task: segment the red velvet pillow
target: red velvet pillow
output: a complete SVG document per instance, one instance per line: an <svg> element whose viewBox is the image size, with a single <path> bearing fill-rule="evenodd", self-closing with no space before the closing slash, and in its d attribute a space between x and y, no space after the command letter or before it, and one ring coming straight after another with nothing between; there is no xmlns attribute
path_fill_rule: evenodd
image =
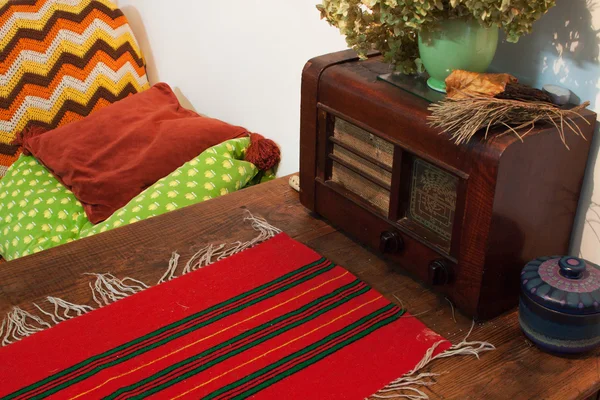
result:
<svg viewBox="0 0 600 400"><path fill-rule="evenodd" d="M96 223L103 221L141 192L161 178L167 175L208 148L229 139L247 135L247 130L218 120L204 117L182 107L169 86L163 82L148 90L129 97L102 109L81 120L42 134L30 131L22 134L21 140L25 152L29 152L44 164L82 203L90 221Z"/></svg>

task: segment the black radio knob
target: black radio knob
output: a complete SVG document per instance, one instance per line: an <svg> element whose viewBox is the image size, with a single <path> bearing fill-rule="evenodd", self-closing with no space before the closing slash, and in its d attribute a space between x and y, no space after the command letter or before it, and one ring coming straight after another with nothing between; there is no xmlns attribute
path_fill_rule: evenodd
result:
<svg viewBox="0 0 600 400"><path fill-rule="evenodd" d="M432 262L429 266L429 276L431 284L436 286L443 285L449 283L451 275L451 270L446 261L444 260L437 260Z"/></svg>
<svg viewBox="0 0 600 400"><path fill-rule="evenodd" d="M399 252L404 249L404 242L401 236L397 232L385 231L380 235L380 251L385 254L394 254Z"/></svg>

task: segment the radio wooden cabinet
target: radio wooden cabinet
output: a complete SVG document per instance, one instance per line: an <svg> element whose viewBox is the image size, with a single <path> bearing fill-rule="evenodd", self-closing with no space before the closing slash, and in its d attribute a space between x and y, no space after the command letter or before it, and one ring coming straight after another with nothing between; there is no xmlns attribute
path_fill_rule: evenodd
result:
<svg viewBox="0 0 600 400"><path fill-rule="evenodd" d="M511 133L488 140L479 138L460 146L450 141L448 135L427 125L428 101L376 78L389 70L377 55L361 62L351 50L315 58L309 61L304 69L302 82L300 196L303 205L324 217L360 242L384 254L402 268L433 287L465 313L480 319L488 319L518 304L520 271L528 261L541 256L567 253L585 171L596 118L594 113L587 111L574 120L586 136L587 141L569 132L567 136L568 150L563 145L556 130L547 126L539 126L522 141Z"/></svg>

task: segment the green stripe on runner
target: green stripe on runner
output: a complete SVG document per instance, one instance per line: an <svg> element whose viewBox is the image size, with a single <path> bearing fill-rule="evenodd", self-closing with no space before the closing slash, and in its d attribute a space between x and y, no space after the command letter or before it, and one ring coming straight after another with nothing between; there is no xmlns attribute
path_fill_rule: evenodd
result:
<svg viewBox="0 0 600 400"><path fill-rule="evenodd" d="M231 400L240 400L245 399L278 382L289 376L294 374L320 361L330 355L355 342L363 338L377 330L395 321L402 315L395 314L375 324L369 328L320 353L285 371L256 386L251 388L243 393L236 396Z"/></svg>
<svg viewBox="0 0 600 400"><path fill-rule="evenodd" d="M302 357L304 354L308 353L365 324L382 314L397 306L390 304L364 317L352 324L286 357L270 365L216 391L202 398L205 400L210 400L225 393L249 382L258 377L267 373L296 358ZM246 399L267 387L311 365L336 352L344 347L361 339L382 327L400 318L404 313L403 309L392 315L364 330L350 337L330 348L277 375L262 383L249 389L235 397L236 400Z"/></svg>
<svg viewBox="0 0 600 400"><path fill-rule="evenodd" d="M122 363L161 346L187 334L225 318L262 301L284 292L323 273L332 269L334 266L332 263L329 267L317 271L274 291L268 293L238 307L231 309L208 320L193 326L143 348L125 356L98 367L84 374L82 374L42 394L31 398L36 400L45 398L79 382L89 378L99 372L103 370Z"/></svg>
<svg viewBox="0 0 600 400"><path fill-rule="evenodd" d="M148 334L81 362L67 369L26 387L3 398L9 400L28 393L81 368L95 361L119 352L174 328L235 303L251 295L275 285L316 266L326 261L324 257L316 261L265 284L195 314L161 328ZM95 368L86 374L77 376L43 393L37 395L31 399L42 399L91 376L100 371L128 360L180 337L188 333L199 329L234 313L285 291L311 279L334 268L335 264L331 262L329 266L317 271L272 292L267 293L241 306L237 307L210 319L199 325L194 326L133 353L125 357L117 359L107 364Z"/></svg>
<svg viewBox="0 0 600 400"><path fill-rule="evenodd" d="M215 359L176 377L160 385L145 391L141 394L130 399L143 399L178 383L212 367L232 357L314 319L327 312L334 309L363 294L371 290L367 285L365 287L300 320L279 329L269 334ZM303 313L319 304L344 292L363 282L356 280L355 281L336 290L296 310L272 320L203 352L173 365L135 384L123 388L105 398L107 400L112 400L121 395L134 390L179 368L195 361L242 340L249 336L273 325L295 316Z"/></svg>

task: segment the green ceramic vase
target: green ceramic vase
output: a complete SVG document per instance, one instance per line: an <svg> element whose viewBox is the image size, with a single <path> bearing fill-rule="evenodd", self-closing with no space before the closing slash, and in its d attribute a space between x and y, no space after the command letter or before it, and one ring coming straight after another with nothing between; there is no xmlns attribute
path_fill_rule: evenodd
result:
<svg viewBox="0 0 600 400"><path fill-rule="evenodd" d="M421 33L418 40L420 57L425 68L429 74L428 86L436 91L445 92L445 80L453 70L458 69L476 72L485 72L491 63L497 49L498 37L498 27L484 28L476 21L455 20L441 21L440 31Z"/></svg>

